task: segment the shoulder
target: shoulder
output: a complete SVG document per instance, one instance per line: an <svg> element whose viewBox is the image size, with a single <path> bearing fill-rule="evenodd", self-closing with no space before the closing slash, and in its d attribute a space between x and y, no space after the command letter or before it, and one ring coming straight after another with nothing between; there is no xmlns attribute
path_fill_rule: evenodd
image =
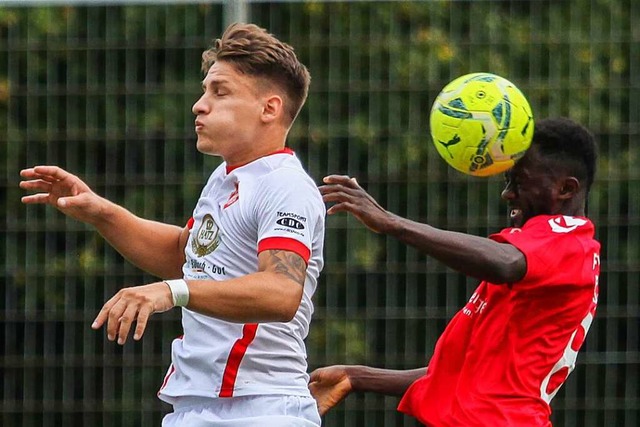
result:
<svg viewBox="0 0 640 427"><path fill-rule="evenodd" d="M500 233L490 236L493 240L503 243L509 243L515 246L525 253L538 252L551 256L560 252L581 252L600 246L594 237L595 230L592 222L587 217L577 217L561 215L540 215L528 220L522 228L505 228Z"/></svg>
<svg viewBox="0 0 640 427"><path fill-rule="evenodd" d="M527 221L522 228L511 227L503 229L501 232L493 236L500 236L504 237L513 235L516 236L521 235L525 236L530 235L536 235L563 236L570 235L577 236L584 235L593 237L595 227L591 221L585 217L581 217L561 215L539 215Z"/></svg>
<svg viewBox="0 0 640 427"><path fill-rule="evenodd" d="M306 171L296 156L294 155L281 154L276 156L270 156L264 159L264 163L260 180L261 188L265 191L293 192L304 191L321 199L317 185Z"/></svg>

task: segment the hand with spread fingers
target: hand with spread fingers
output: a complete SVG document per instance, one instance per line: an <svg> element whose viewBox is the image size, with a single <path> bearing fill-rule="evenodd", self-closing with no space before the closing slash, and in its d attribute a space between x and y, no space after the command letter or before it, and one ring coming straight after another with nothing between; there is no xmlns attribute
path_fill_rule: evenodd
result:
<svg viewBox="0 0 640 427"><path fill-rule="evenodd" d="M37 166L20 171L20 176L27 179L20 182L20 188L38 193L22 197L22 202L26 204L48 204L55 207L65 214L77 220L90 223L99 218L102 210L103 199L93 192L86 183L76 176L56 166Z"/></svg>
<svg viewBox="0 0 640 427"><path fill-rule="evenodd" d="M325 203L335 203L327 210L327 214L331 215L340 212L350 212L360 221L371 230L377 233L387 233L393 222L395 215L387 211L370 195L359 185L356 179L348 176L330 175L323 179L324 185L320 186L319 189Z"/></svg>
<svg viewBox="0 0 640 427"><path fill-rule="evenodd" d="M123 345L126 341L132 326L136 322L133 338L137 341L142 338L149 318L152 314L167 311L174 307L172 295L169 286L164 282L158 282L147 285L127 288L123 288L105 303L92 325L92 329L98 329L107 323L107 338L111 341L117 340L118 344Z"/></svg>

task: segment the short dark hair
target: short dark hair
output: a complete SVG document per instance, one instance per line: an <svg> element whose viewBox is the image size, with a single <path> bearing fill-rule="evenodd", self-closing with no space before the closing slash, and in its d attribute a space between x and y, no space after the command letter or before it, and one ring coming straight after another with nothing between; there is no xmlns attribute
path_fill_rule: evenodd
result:
<svg viewBox="0 0 640 427"><path fill-rule="evenodd" d="M547 118L535 122L535 126L532 144L538 147L539 153L545 157L556 161L557 166L563 167L569 174L579 179L585 186L588 194L595 177L598 148L594 136L585 126L565 117Z"/></svg>
<svg viewBox="0 0 640 427"><path fill-rule="evenodd" d="M220 39L217 39L212 47L204 51L202 55L202 68L205 75L216 60L230 62L241 73L264 79L280 88L285 93L284 108L292 123L295 119L307 98L310 81L310 75L307 69L297 58L292 47L282 42L264 29L252 24L234 23L228 27Z"/></svg>

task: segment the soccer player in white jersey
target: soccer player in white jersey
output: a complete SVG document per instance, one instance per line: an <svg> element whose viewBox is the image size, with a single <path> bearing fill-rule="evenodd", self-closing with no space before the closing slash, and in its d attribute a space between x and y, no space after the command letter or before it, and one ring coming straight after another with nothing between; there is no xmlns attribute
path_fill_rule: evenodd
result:
<svg viewBox="0 0 640 427"><path fill-rule="evenodd" d="M193 106L198 151L222 157L224 162L212 173L185 228L146 220L95 194L81 179L55 166L38 166L23 170L21 188L37 192L22 198L25 204L51 204L69 216L94 226L116 250L140 268L166 280L121 290L103 305L92 326L95 330L105 325L108 339L124 345L132 329L134 340L141 340L150 315L182 306L184 335L173 341L171 363L158 394L161 399L173 405L174 411L165 417L162 426L320 426L318 409L308 390L305 340L313 311L312 298L323 263L324 205L318 189L291 150L286 147L286 137L307 96L310 78L307 68L299 62L292 48L261 28L248 24L233 24L203 55L203 94Z"/></svg>

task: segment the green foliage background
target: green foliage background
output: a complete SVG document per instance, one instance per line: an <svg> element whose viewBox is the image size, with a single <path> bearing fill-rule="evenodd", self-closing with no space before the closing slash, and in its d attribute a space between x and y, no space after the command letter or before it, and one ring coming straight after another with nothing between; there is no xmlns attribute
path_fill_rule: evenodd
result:
<svg viewBox="0 0 640 427"><path fill-rule="evenodd" d="M437 0L381 2L258 2L250 5L251 20L293 45L314 78L309 99L288 140L318 183L326 173L350 173L390 211L439 227L486 236L507 225L505 207L500 201L501 177L482 179L463 176L442 163L428 137L428 113L434 97L448 81L467 72L488 71L508 77L528 96L536 117L563 115L579 120L593 131L600 143L599 177L591 197L589 211L603 246L601 306L573 375L553 402L555 426L638 426L640 345L638 340L640 251L640 174L637 167L640 108L640 3L630 0L523 1L519 0L453 1ZM57 164L83 177L95 190L139 215L182 225L188 218L206 178L220 160L202 157L195 149L191 106L200 92L200 53L224 30L222 5L197 5L0 8L0 262L5 272L0 303L1 426L99 425L156 426L168 408L154 397L169 361L169 343L180 331L178 311L155 316L143 341L120 348L88 327L104 301L120 287L154 280L125 262L87 227L69 220L51 208L22 206L18 170L34 164ZM310 368L332 363L359 363L396 368L424 366L442 329L476 284L390 239L370 233L352 219L341 215L327 218L326 265L316 297L315 319L307 342ZM397 399L354 395L325 419L327 426L414 426L415 422L394 412Z"/></svg>

